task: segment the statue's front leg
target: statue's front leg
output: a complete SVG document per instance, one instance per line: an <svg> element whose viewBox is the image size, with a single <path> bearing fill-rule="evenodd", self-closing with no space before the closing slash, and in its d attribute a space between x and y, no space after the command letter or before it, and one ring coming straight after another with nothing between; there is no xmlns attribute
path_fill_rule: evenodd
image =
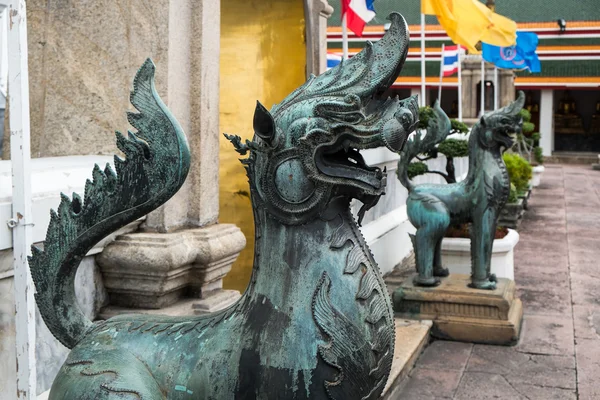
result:
<svg viewBox="0 0 600 400"><path fill-rule="evenodd" d="M490 273L491 263L492 249L496 228L496 212L492 209L486 209L481 214L476 212L473 219L471 234L471 257L472 265L471 282L470 287L480 289L492 290L496 289L496 277Z"/></svg>

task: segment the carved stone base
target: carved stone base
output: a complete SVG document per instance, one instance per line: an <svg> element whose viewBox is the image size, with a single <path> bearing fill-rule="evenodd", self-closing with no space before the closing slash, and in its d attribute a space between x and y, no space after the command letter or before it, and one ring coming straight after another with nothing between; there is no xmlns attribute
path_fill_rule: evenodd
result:
<svg viewBox="0 0 600 400"><path fill-rule="evenodd" d="M103 251L97 258L112 305L129 309L160 309L176 303L184 296L195 298L199 309L214 309L213 303L231 302L240 297L222 289L222 279L231 270L231 266L246 243L244 235L234 224L216 224L204 227L168 233L133 233L120 236Z"/></svg>
<svg viewBox="0 0 600 400"><path fill-rule="evenodd" d="M239 292L234 290L222 290L213 296L200 300L193 298L182 298L173 304L159 309L148 309L132 308L109 305L103 308L98 315L98 319L108 319L115 316L125 314L140 314L157 315L180 316L201 315L207 313L211 313L225 308L231 305L241 297Z"/></svg>
<svg viewBox="0 0 600 400"><path fill-rule="evenodd" d="M515 286L514 281L499 277L497 284L497 289L492 291L472 289L467 286L470 281L470 275L452 274L448 278L441 278L441 284L436 287L414 287L412 277L406 280L393 294L394 309L397 317L433 321L432 335L439 338L458 341L489 344L512 345L517 343L519 337L523 312L521 300L515 297Z"/></svg>

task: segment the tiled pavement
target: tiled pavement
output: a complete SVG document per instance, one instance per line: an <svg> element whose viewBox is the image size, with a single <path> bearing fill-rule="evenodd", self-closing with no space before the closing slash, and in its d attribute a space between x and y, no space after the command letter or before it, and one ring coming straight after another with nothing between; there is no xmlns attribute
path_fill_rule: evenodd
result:
<svg viewBox="0 0 600 400"><path fill-rule="evenodd" d="M524 322L519 343L513 347L490 346L436 340L422 354L406 381L398 399L416 400L433 399L582 399L600 399L600 171L593 171L588 166L547 165L541 184L532 194L530 205L519 230L521 237L515 252L515 278L524 307Z"/></svg>

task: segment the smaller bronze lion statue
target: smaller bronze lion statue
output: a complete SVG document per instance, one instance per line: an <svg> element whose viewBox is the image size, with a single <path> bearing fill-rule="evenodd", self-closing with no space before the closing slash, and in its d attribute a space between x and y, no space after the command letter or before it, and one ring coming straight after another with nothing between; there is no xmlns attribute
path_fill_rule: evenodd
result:
<svg viewBox="0 0 600 400"><path fill-rule="evenodd" d="M441 242L448 227L455 224L472 223L471 232L471 254L472 262L471 287L492 290L496 288L496 277L490 272L492 249L499 213L506 202L510 191L510 181L502 156L503 151L512 147L515 134L521 131L522 121L520 114L525 98L523 92L519 92L518 99L508 106L484 115L472 128L469 140L469 168L467 176L463 181L451 184L431 184L413 185L407 177L407 166L414 157L429 150L446 138L450 130L450 121L437 103L434 107L435 118L431 119L425 137L418 131L400 153L401 157L398 166L398 178L408 190L407 208L408 218L417 230L415 235L411 235L415 251L418 276L414 280L415 284L423 286L437 286L440 282L439 277L448 276L449 271L441 265Z"/></svg>

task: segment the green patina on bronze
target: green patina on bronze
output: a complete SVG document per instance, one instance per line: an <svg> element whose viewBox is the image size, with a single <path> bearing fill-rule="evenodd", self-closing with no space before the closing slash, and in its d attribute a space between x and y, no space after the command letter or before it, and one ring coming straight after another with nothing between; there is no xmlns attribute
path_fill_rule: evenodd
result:
<svg viewBox="0 0 600 400"><path fill-rule="evenodd" d="M125 397L143 399L379 399L390 371L394 347L393 311L382 277L350 211L350 200L357 199L364 203L361 215L378 201L386 186L386 172L366 165L358 150L383 146L399 152L419 119L415 97L406 100L377 98L395 81L407 54L409 38L406 23L399 14L392 14L390 31L376 45L368 44L360 54L318 77L313 77L269 111L257 103L254 121L255 138L243 144L238 136L228 135L239 154L250 155L242 161L248 172L256 229L255 259L250 285L239 301L223 311L203 316L173 317L138 315L119 316L96 324L87 320L76 306L73 279L79 262L93 244L114 230L159 206L180 188L189 167L189 151L181 129L160 101L152 85L153 65L148 61L135 78L132 102L141 113L129 115L138 132L127 140L119 136L118 143L127 156L125 161L117 160L117 175L95 169L93 182L89 183L84 200L63 198L58 214L53 214L44 251L35 250L31 262L41 312L51 332L72 350L53 384L50 399L105 399Z"/></svg>
<svg viewBox="0 0 600 400"><path fill-rule="evenodd" d="M510 182L501 153L514 145L511 135L520 131L522 123L520 112L526 98L521 91L517 100L508 106L485 115L473 126L469 139L469 170L466 178L461 182L449 184L431 184L413 185L407 175L407 168L411 160L419 154L426 153L446 138L451 128L450 121L437 103L434 107L436 118L431 118L425 135L418 131L399 154L401 158L398 164L398 178L409 191L407 202L407 212L409 219L417 230L415 235L410 235L415 250L416 264L418 275L415 279L415 284L426 286L434 286L440 283L438 277L448 276L448 269L443 268L441 260L441 243L448 226L456 224L471 223L471 287L482 289L496 289L496 277L490 273L492 248L499 213L507 200L510 188Z"/></svg>

